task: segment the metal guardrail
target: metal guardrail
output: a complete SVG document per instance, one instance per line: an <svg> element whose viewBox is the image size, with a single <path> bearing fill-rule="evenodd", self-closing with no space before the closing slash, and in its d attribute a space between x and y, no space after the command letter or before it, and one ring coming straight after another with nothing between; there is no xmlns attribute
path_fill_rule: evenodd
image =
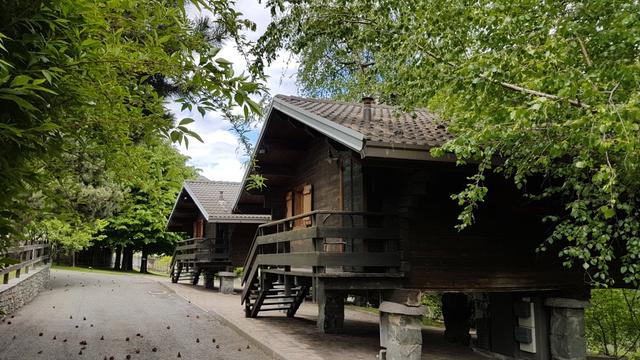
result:
<svg viewBox="0 0 640 360"><path fill-rule="evenodd" d="M3 278L3 284L8 284L9 280L9 276L11 272L15 272L15 277L20 278L23 268L25 274L29 272L30 267L33 267L41 263L47 263L49 260L49 251L50 247L48 243L39 243L35 244L28 244L18 247L9 248L2 256L7 258L16 260L21 262L0 269L0 274Z"/></svg>

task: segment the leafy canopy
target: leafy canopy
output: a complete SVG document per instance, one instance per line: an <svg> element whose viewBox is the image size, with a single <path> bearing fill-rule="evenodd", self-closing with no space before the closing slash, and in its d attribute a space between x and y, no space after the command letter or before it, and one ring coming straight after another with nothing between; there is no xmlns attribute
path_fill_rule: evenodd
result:
<svg viewBox="0 0 640 360"><path fill-rule="evenodd" d="M214 16L208 21L192 21L187 18L184 1L144 0L118 0L97 2L88 0L2 0L0 16L0 248L8 243L5 235L20 236L31 222L44 216L89 223L108 217L118 209L131 184L139 177L130 166L131 155L146 145L154 147L161 138L188 144L189 138L202 139L187 126L194 120L188 118L177 121L164 109L165 102L171 98L185 109L195 109L202 113L240 107L245 115L260 111L259 106L248 97L263 90L259 78L235 73L230 61L218 56L222 34L242 43L242 30L256 27L233 9L233 1L194 0L188 3L207 10Z"/></svg>
<svg viewBox="0 0 640 360"><path fill-rule="evenodd" d="M562 202L563 210L546 218L553 224L553 232L540 247L540 251L557 247L567 266L578 265L585 269L594 283L611 284L618 278L630 284L640 285L640 180L638 168L640 164L640 6L637 1L486 1L454 0L450 1L344 0L327 2L315 0L292 1L268 0L274 20L254 50L259 59L254 68L259 71L284 48L298 55L301 64L298 76L299 84L306 95L357 100L364 95L372 95L382 102L399 105L405 108L426 107L441 114L456 139L433 151L435 155L452 152L459 164L478 163L478 171L464 191L452 197L461 205L460 228L473 224L473 211L482 203L487 191L484 174L489 171L502 173L530 195L539 198L554 197ZM526 183L533 178L544 179L544 190L534 192ZM499 164L491 161L497 155L505 161Z"/></svg>

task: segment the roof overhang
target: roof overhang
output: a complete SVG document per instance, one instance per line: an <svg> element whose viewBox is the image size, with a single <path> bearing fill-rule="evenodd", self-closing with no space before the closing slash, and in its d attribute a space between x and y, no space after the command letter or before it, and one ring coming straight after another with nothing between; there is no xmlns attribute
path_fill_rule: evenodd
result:
<svg viewBox="0 0 640 360"><path fill-rule="evenodd" d="M340 143L357 152L362 150L364 143L364 135L352 129L331 121L288 103L276 97L273 100L272 107L278 110L300 122Z"/></svg>
<svg viewBox="0 0 640 360"><path fill-rule="evenodd" d="M258 224L262 224L271 221L271 215L243 214L230 214L228 215L212 216L208 218L208 222L223 223L241 223Z"/></svg>
<svg viewBox="0 0 640 360"><path fill-rule="evenodd" d="M362 158L381 158L407 160L429 161L442 162L455 162L455 156L448 153L441 157L435 157L431 155L430 150L436 146L426 145L396 144L377 141L366 141L360 153Z"/></svg>
<svg viewBox="0 0 640 360"><path fill-rule="evenodd" d="M196 206L198 210L206 220L209 216L208 214L202 205L195 196L192 190L189 188L187 183L184 183L182 188L178 194L173 206L172 210L167 220L166 228L168 229L171 225L172 221L174 221L174 215L178 209L181 200L186 192Z"/></svg>

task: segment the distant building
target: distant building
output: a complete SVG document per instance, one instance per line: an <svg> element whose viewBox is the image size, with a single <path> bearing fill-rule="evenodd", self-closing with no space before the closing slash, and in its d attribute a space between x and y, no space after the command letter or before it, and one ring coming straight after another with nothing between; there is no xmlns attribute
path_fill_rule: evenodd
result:
<svg viewBox="0 0 640 360"><path fill-rule="evenodd" d="M261 214L234 214L231 210L241 189L241 184L235 182L213 181L201 177L196 180L185 181L169 218L167 227L169 231L185 233L187 238L178 244L172 265L171 273L173 281L187 280L197 285L200 275L205 275L207 285L212 286L213 275L220 271L231 271L236 267L242 266L258 225L270 220L270 216Z"/></svg>

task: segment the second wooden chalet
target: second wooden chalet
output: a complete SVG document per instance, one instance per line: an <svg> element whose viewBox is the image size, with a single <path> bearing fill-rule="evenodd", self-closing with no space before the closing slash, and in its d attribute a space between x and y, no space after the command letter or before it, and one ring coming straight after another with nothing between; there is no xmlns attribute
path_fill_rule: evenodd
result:
<svg viewBox="0 0 640 360"><path fill-rule="evenodd" d="M588 289L580 272L563 268L554 251L539 253L536 248L548 234L541 220L548 209L531 203L509 182L498 176L488 175L490 191L471 228L459 232L455 227L460 209L450 196L463 190L474 169L455 166L453 157L433 158L428 149L444 143L450 136L436 116L425 110L418 110L413 114L402 113L391 107L373 104L369 98L362 103L349 103L284 96L275 96L254 152L258 173L265 177L267 186L261 191L241 192L234 209L270 213L274 221L260 225L244 266L244 290L242 298L247 316L254 317L263 311L286 309L288 316L293 316L308 292L313 294L319 308L318 327L325 332L340 332L343 323L345 298L349 295L366 296L371 303L378 304L381 312L381 346L386 349L388 359L419 359L421 351L420 317L424 310L419 302L422 291L443 292L443 309L446 327L445 336L452 341L469 343L471 323L477 332L476 347L508 358L585 360L583 309L588 303Z"/></svg>
<svg viewBox="0 0 640 360"><path fill-rule="evenodd" d="M205 284L209 287L213 287L213 274L223 271L228 272L242 265L247 254L258 225L270 220L270 215L254 214L234 214L231 210L234 203L240 192L241 184L236 182L212 181L200 176L198 180L185 181L175 203L167 225L169 231L182 232L187 234L187 238L178 243L171 265L171 271L172 281L186 280L197 284L201 275L205 275Z"/></svg>

